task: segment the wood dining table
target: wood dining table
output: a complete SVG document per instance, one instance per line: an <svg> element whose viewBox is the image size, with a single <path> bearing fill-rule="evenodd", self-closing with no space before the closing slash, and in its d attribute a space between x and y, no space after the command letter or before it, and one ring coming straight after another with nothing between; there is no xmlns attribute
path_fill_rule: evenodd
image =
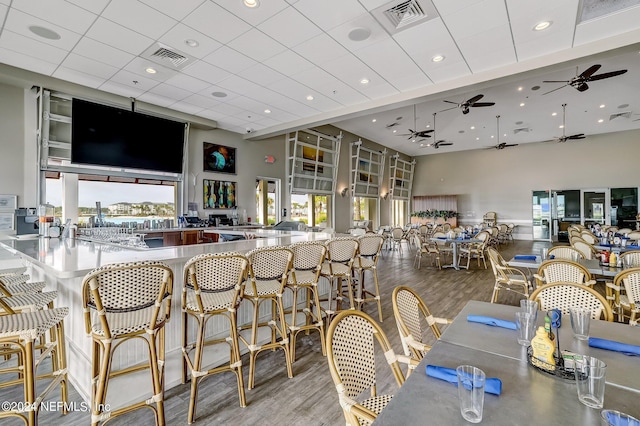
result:
<svg viewBox="0 0 640 426"><path fill-rule="evenodd" d="M518 307L475 301L470 301L445 331L377 418L373 425L403 425L436 424L458 425L468 424L460 414L456 386L445 381L426 376L425 369L428 364L452 368L465 364L476 366L484 371L487 377L497 377L503 382L501 395L485 394L483 423L493 425L568 424L583 425L600 425L600 410L588 407L578 401L575 381L557 377L538 370L528 364L526 347L517 343L517 331L467 321L467 315L480 315L513 321ZM589 347L586 341L577 340L573 336L568 318L564 318L558 333L561 348L596 357L607 363L604 409L614 409L640 418L640 357L630 356L617 352ZM640 344L640 329L621 324L592 320L590 335L631 344ZM542 325L544 314L540 311L537 322Z"/></svg>

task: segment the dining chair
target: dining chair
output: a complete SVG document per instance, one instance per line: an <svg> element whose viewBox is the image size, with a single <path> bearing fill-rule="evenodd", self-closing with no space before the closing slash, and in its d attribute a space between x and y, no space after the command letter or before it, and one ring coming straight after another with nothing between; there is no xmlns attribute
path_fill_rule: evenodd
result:
<svg viewBox="0 0 640 426"><path fill-rule="evenodd" d="M398 227L396 227L391 230L392 249L397 250L401 257L402 255L402 242L405 241L405 229Z"/></svg>
<svg viewBox="0 0 640 426"><path fill-rule="evenodd" d="M384 358L389 366L399 388L404 383L405 377L400 367L399 361L409 365L408 376L419 363L408 356L396 354L393 350L384 331L369 315L360 311L349 310L339 312L330 323L327 333L327 359L330 373L336 389L346 422L350 426L370 425L393 397L389 394L379 395L377 387L377 378L381 374L376 372L376 347L384 354Z"/></svg>
<svg viewBox="0 0 640 426"><path fill-rule="evenodd" d="M588 269L580 263L571 260L561 259L551 259L543 262L539 267L537 272L534 276L538 286L559 282L571 282L587 286L593 286L596 282L592 277Z"/></svg>
<svg viewBox="0 0 640 426"><path fill-rule="evenodd" d="M417 262L417 269L420 269L421 265L421 261L423 256L430 256L432 265L435 263L438 269L442 269L441 261L440 256L440 251L436 242L429 240L423 241L419 235L414 235L414 243L418 248L415 255L414 260L413 266L416 267Z"/></svg>
<svg viewBox="0 0 640 426"><path fill-rule="evenodd" d="M327 253L326 258L321 269L320 276L325 278L329 284L329 289L327 299L322 299L321 302L326 302L323 306L324 313L329 322L335 313L343 309L342 304L345 297L349 300L349 309L355 309L355 304L353 292L353 267L358 249L358 244L357 240L351 237L337 237L326 241Z"/></svg>
<svg viewBox="0 0 640 426"><path fill-rule="evenodd" d="M596 257L597 252L593 246L581 238L572 238L571 241L571 246L582 253L585 259L592 259Z"/></svg>
<svg viewBox="0 0 640 426"><path fill-rule="evenodd" d="M556 282L549 284L543 285L532 292L528 299L538 302L540 311L547 311L553 309L559 309L565 315L569 315L572 307L590 308L592 319L602 319L606 321L613 321L613 312L608 302L604 297L594 290L581 284L570 282Z"/></svg>
<svg viewBox="0 0 640 426"><path fill-rule="evenodd" d="M610 301L613 311L617 316L619 322L625 322L626 317L625 312L628 311L629 325L637 325L637 316L640 311L640 267L634 267L632 268L623 270L614 277L614 282L606 282L606 298Z"/></svg>
<svg viewBox="0 0 640 426"><path fill-rule="evenodd" d="M405 354L412 357L418 361L422 359L431 346L425 343L426 339L424 333L428 327L436 339L440 338L442 334L438 324L450 324L452 320L433 316L424 302L414 290L406 286L398 286L394 288L392 295L392 301L395 320L400 336Z"/></svg>
<svg viewBox="0 0 640 426"><path fill-rule="evenodd" d="M625 268L640 267L640 250L631 250L624 252L620 253L622 264Z"/></svg>
<svg viewBox="0 0 640 426"><path fill-rule="evenodd" d="M619 234L621 234L625 236L632 232L633 231L629 228L621 228L616 232Z"/></svg>
<svg viewBox="0 0 640 426"><path fill-rule="evenodd" d="M465 266L459 265L466 269L469 269L471 258L476 258L478 267L480 267L480 260L482 260L485 269L487 268L486 261L484 254L491 240L491 235L486 231L481 231L473 238L480 240L480 242L465 243L460 245L458 252L458 264L463 257L467 257L467 261Z"/></svg>
<svg viewBox="0 0 640 426"><path fill-rule="evenodd" d="M509 237L508 236L509 228L507 224L499 224L498 227L498 235L497 237L499 241L500 244L505 243L507 242Z"/></svg>
<svg viewBox="0 0 640 426"><path fill-rule="evenodd" d="M628 234L627 235L628 238L636 244L637 244L640 239L640 231L633 231Z"/></svg>
<svg viewBox="0 0 640 426"><path fill-rule="evenodd" d="M580 237L589 244L593 245L599 242L599 239L587 229L581 231Z"/></svg>
<svg viewBox="0 0 640 426"><path fill-rule="evenodd" d="M580 259L584 259L582 252L570 246L554 246L548 250L548 255L550 259L552 255L554 259L560 259L571 260L575 261Z"/></svg>
<svg viewBox="0 0 640 426"><path fill-rule="evenodd" d="M377 235L364 235L357 238L358 244L358 251L353 266L354 273L358 273L358 279L355 286L357 290L354 297L355 307L361 311L365 303L372 302L376 302L379 316L379 321L382 322L383 318L377 268L383 242L383 239ZM365 271L371 271L373 279L373 289L368 289L365 284ZM414 237L420 238L418 233L413 233Z"/></svg>
<svg viewBox="0 0 640 426"><path fill-rule="evenodd" d="M500 253L494 247L488 247L486 251L490 261L495 278L494 287L491 299L491 303L496 303L500 290L512 291L528 298L529 294L530 281L524 272L516 268L510 267Z"/></svg>
<svg viewBox="0 0 640 426"><path fill-rule="evenodd" d="M515 229L515 224L511 223L510 223L508 224L507 225L507 239L512 242L513 242L513 233Z"/></svg>

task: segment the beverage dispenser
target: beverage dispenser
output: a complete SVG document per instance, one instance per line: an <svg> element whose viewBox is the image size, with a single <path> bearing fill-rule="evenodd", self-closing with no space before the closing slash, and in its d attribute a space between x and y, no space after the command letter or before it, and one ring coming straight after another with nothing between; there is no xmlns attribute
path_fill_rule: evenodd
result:
<svg viewBox="0 0 640 426"><path fill-rule="evenodd" d="M48 204L38 206L38 217L39 231L39 235L45 237L50 237L50 229L53 224L54 220L54 206Z"/></svg>

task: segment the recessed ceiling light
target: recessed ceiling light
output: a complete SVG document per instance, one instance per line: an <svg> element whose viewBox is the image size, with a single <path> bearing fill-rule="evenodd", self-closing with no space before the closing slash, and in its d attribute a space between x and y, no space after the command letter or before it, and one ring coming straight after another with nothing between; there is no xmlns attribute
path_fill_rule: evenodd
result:
<svg viewBox="0 0 640 426"><path fill-rule="evenodd" d="M372 122L374 122L374 123L378 120L374 118L373 120L372 118Z"/></svg>
<svg viewBox="0 0 640 426"><path fill-rule="evenodd" d="M436 55L432 57L432 61L435 62L440 62L444 60L445 58L445 56L441 55Z"/></svg>
<svg viewBox="0 0 640 426"><path fill-rule="evenodd" d="M476 137L476 140L480 140L480 138L478 137Z"/></svg>
<svg viewBox="0 0 640 426"><path fill-rule="evenodd" d="M494 135L492 135L489 137L493 139L494 137Z"/></svg>
<svg viewBox="0 0 640 426"><path fill-rule="evenodd" d="M244 0L243 2L245 6L250 8L254 8L259 6L259 1L257 0Z"/></svg>
<svg viewBox="0 0 640 426"><path fill-rule="evenodd" d="M353 29L348 33L348 37L350 40L358 42L363 41L369 38L371 34L371 30L367 28L358 27Z"/></svg>
<svg viewBox="0 0 640 426"><path fill-rule="evenodd" d="M471 126L470 129L473 130L475 129L475 126Z"/></svg>
<svg viewBox="0 0 640 426"><path fill-rule="evenodd" d="M412 139L412 143L413 141L415 144L416 139Z"/></svg>
<svg viewBox="0 0 640 426"><path fill-rule="evenodd" d="M396 133L397 131L398 130L393 130L393 133Z"/></svg>
<svg viewBox="0 0 640 426"><path fill-rule="evenodd" d="M430 128L430 124L428 124L427 123L426 128Z"/></svg>
<svg viewBox="0 0 640 426"><path fill-rule="evenodd" d="M425 146L423 142L422 144L421 142L420 147L424 147Z"/></svg>
<svg viewBox="0 0 640 426"><path fill-rule="evenodd" d="M309 96L306 96L306 99L309 101L311 101L315 98L311 95L307 95Z"/></svg>
<svg viewBox="0 0 640 426"><path fill-rule="evenodd" d="M526 106L524 105L526 104L522 102L521 104L520 102L520 107Z"/></svg>
<svg viewBox="0 0 640 426"><path fill-rule="evenodd" d="M199 46L199 42L193 39L186 39L185 42L185 44L191 47L195 47Z"/></svg>
<svg viewBox="0 0 640 426"><path fill-rule="evenodd" d="M36 35L41 37L44 38L52 40L59 40L61 37L58 33L50 29L43 27L35 25L31 25L33 26L29 26L29 30Z"/></svg>
<svg viewBox="0 0 640 426"><path fill-rule="evenodd" d="M266 109L263 111L267 114L270 114L271 112L271 110L270 109Z"/></svg>
<svg viewBox="0 0 640 426"><path fill-rule="evenodd" d="M561 129L564 128L564 125L559 125L560 130Z"/></svg>
<svg viewBox="0 0 640 426"><path fill-rule="evenodd" d="M605 104L602 104L598 107L602 108L605 108Z"/></svg>
<svg viewBox="0 0 640 426"><path fill-rule="evenodd" d="M554 116L557 116L557 112L554 112L550 115Z"/></svg>
<svg viewBox="0 0 640 426"><path fill-rule="evenodd" d="M145 69L146 72L150 74L154 74L158 72L154 69L155 68L149 67Z"/></svg>
<svg viewBox="0 0 640 426"><path fill-rule="evenodd" d="M215 91L217 92L212 92L212 96L222 98L227 96L228 95L224 92L223 92Z"/></svg>
<svg viewBox="0 0 640 426"><path fill-rule="evenodd" d="M370 81L366 78L364 78L360 80L360 83L364 85L368 84L369 82Z"/></svg>
<svg viewBox="0 0 640 426"><path fill-rule="evenodd" d="M602 123L604 120L603 119L599 119L598 122L598 123Z"/></svg>
<svg viewBox="0 0 640 426"><path fill-rule="evenodd" d="M508 135L505 133L502 135L505 137Z"/></svg>
<svg viewBox="0 0 640 426"><path fill-rule="evenodd" d="M517 90L519 91L522 91L523 89L523 87L521 86L520 87L519 86Z"/></svg>
<svg viewBox="0 0 640 426"><path fill-rule="evenodd" d="M535 25L533 28L534 31L541 31L546 29L553 23L550 21L542 21Z"/></svg>

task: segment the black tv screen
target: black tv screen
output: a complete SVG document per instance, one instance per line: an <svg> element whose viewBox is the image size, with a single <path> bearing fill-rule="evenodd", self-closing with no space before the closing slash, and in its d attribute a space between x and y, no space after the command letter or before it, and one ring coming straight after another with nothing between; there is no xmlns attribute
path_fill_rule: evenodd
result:
<svg viewBox="0 0 640 426"><path fill-rule="evenodd" d="M184 135L185 124L183 123L73 98L72 109L72 129L71 162L75 163L157 171L162 172L181 173L183 165Z"/></svg>

